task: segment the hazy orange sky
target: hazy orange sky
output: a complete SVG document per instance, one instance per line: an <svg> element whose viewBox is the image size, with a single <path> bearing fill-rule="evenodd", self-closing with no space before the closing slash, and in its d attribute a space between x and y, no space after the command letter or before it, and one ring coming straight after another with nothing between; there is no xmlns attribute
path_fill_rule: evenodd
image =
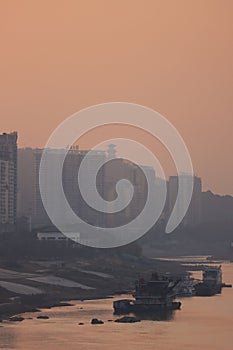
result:
<svg viewBox="0 0 233 350"><path fill-rule="evenodd" d="M19 134L19 146L43 147L52 130L68 116L82 108L98 103L113 101L126 101L146 105L156 110L169 119L182 135L190 151L196 173L203 178L204 189L210 189L216 193L233 194L233 163L232 159L233 143L233 28L233 0L227 0L105 0L55 0L0 0L1 76L0 132L17 130ZM89 144L84 140L81 146L85 147ZM139 138L143 141L143 136L135 135Z"/></svg>

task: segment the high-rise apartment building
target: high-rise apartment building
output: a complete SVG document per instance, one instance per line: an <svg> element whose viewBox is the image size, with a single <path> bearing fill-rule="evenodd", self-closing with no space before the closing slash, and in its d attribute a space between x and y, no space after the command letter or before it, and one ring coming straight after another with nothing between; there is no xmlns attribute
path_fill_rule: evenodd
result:
<svg viewBox="0 0 233 350"><path fill-rule="evenodd" d="M115 150L114 145L110 145L110 153L99 150L81 150L76 147L71 148L67 153L63 166L62 175L62 183L65 196L74 213L85 222L98 227L114 227L123 225L129 222L138 216L142 210L147 199L147 182L143 172L145 171L150 179L151 183L155 183L155 171L150 167L143 167L143 170L135 164L123 159L115 157ZM19 206L18 210L19 216L25 216L29 218L33 228L51 228L53 225L45 210L41 197L39 182L39 172L42 153L44 149L27 149L18 149L18 157L19 163L18 178ZM133 196L132 200L126 208L120 211L114 207L115 214L107 213L109 208L112 207L111 201L117 198L116 186L119 180L126 179L133 185L130 187L128 183L120 187L121 190L119 194L120 198L124 198L126 203L130 197L131 187L133 186ZM103 205L107 207L103 211L92 208L93 188L89 185L92 178L98 195L106 201ZM54 210L60 213L59 218L66 223L66 210L61 201L57 200L56 193L47 191L48 195L54 195ZM59 162L65 150L51 149L49 161ZM82 173L81 177L82 181L82 194L78 182L78 178L80 174L80 165L85 158L85 169ZM43 168L45 183L48 175L49 164L45 163ZM56 179L57 175L54 170L53 178ZM84 192L86 198L82 197Z"/></svg>
<svg viewBox="0 0 233 350"><path fill-rule="evenodd" d="M19 165L18 176L18 216L27 216L30 222L31 222L32 228L40 228L53 226L45 210L42 202L39 183L39 174L41 158L44 149L23 148L18 150ZM96 211L91 208L87 205L81 195L78 185L78 173L81 162L88 152L87 150L79 150L78 147L73 147L68 152L63 166L62 175L62 183L64 192L67 200L73 211L85 221L90 222L88 223L103 225L103 216L101 212L98 216ZM104 161L106 156L104 151L92 151L88 158L87 169L87 175L93 173L100 161ZM56 149L50 150L53 161L58 161L63 154L63 151ZM103 193L103 175L101 172L98 177L96 185L99 193ZM65 213L61 207L61 203L57 203L55 199L54 204L57 210L60 208L61 214L63 217ZM45 163L44 172L45 179L46 179L48 168ZM85 188L85 192L90 190L89 188ZM52 176L57 177L56 172Z"/></svg>
<svg viewBox="0 0 233 350"><path fill-rule="evenodd" d="M17 217L27 217L29 221L30 217L31 219L33 208L33 194L35 183L34 159L34 155L35 149L29 148L19 148L18 151L18 192Z"/></svg>
<svg viewBox="0 0 233 350"><path fill-rule="evenodd" d="M18 133L14 132L9 134L5 133L0 135L0 232L5 232L14 231L16 222L17 200L17 134Z"/></svg>

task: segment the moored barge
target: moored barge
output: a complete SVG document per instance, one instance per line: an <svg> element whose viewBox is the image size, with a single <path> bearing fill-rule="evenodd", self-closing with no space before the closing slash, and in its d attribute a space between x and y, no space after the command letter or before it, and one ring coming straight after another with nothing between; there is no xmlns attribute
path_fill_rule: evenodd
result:
<svg viewBox="0 0 233 350"><path fill-rule="evenodd" d="M203 281L195 285L196 295L199 296L212 296L216 294L221 294L223 284L222 281L222 274L221 265L219 266L205 266L203 270Z"/></svg>
<svg viewBox="0 0 233 350"><path fill-rule="evenodd" d="M146 281L142 278L137 281L136 286L135 292L133 295L134 299L125 299L114 301L113 306L116 314L139 313L147 313L152 312L152 313L165 310L173 310L180 309L182 303L175 301L176 295L174 291L174 288L179 281L170 280L166 277L160 276L159 277L157 273L153 273L150 280Z"/></svg>

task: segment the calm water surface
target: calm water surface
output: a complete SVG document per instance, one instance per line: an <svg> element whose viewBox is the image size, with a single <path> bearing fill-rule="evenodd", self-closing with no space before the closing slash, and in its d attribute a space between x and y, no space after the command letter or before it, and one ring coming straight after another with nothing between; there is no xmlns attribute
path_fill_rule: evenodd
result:
<svg viewBox="0 0 233 350"><path fill-rule="evenodd" d="M76 306L56 308L49 310L42 310L42 314L50 316L50 320L35 320L37 314L26 314L25 318L34 317L17 324L9 323L2 323L0 329L0 349L35 350L93 350L116 350L123 348L127 350L146 350L152 349L167 350L214 349L233 350L233 289L223 289L222 295L211 297L195 297L182 300L182 310L175 311L173 319L166 321L158 321L144 320L140 323L130 324L120 324L106 321L115 319L112 313L112 299L94 301L74 302ZM224 282L233 283L233 264L225 263L223 268ZM90 320L95 317L105 321L105 325L91 325ZM77 324L84 321L83 326Z"/></svg>

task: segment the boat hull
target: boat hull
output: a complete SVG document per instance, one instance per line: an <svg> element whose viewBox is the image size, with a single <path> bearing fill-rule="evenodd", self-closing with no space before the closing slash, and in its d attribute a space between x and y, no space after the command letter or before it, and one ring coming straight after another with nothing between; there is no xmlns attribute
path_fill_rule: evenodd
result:
<svg viewBox="0 0 233 350"><path fill-rule="evenodd" d="M205 283L200 283L195 286L196 294L198 296L212 296L217 294L221 294L222 285L212 285Z"/></svg>
<svg viewBox="0 0 233 350"><path fill-rule="evenodd" d="M125 304L121 302L114 302L114 313L117 314L138 313L136 314L143 313L155 313L163 311L172 310L176 310L181 308L181 303L179 302L174 302L167 304L141 304L127 303Z"/></svg>

